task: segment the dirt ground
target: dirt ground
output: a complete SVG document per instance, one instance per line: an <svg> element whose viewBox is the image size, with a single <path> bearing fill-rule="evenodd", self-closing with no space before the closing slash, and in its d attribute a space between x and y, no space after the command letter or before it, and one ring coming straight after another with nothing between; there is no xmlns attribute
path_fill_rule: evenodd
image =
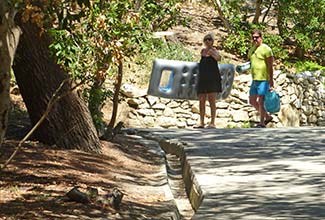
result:
<svg viewBox="0 0 325 220"><path fill-rule="evenodd" d="M151 152L144 146L124 139L123 143L115 143L103 142L103 155L95 155L74 150L62 150L49 147L37 142L27 142L6 170L0 173L0 219L12 220L25 219L165 219L159 216L169 211L169 203L160 187L161 177L157 176L161 168L160 157ZM95 203L83 204L69 201L65 194L76 185L81 191L86 191L88 186L97 188L102 195L108 193L115 187L119 188L124 194L120 209L116 210L109 206L105 206ZM7 158L17 144L17 140L7 140L0 150L1 163Z"/></svg>
<svg viewBox="0 0 325 220"><path fill-rule="evenodd" d="M53 220L58 219L128 219L132 220L139 219L166 219L174 207L169 198L165 195L164 186L167 177L161 172L165 162L155 151L140 143L138 139L129 136L120 135L112 142L102 141L103 154L99 155L73 150L63 150L34 141L27 141L14 159L4 171L0 171L0 220L41 219ZM0 149L0 163L3 164L13 151L30 126L26 110L20 96L11 94L14 107L10 115L9 126L6 139ZM98 189L100 195L104 195L112 191L115 186L125 194L120 207L117 211L109 205L103 205L97 202L92 202L85 204L69 201L65 194L76 186L81 192L86 192L89 186Z"/></svg>

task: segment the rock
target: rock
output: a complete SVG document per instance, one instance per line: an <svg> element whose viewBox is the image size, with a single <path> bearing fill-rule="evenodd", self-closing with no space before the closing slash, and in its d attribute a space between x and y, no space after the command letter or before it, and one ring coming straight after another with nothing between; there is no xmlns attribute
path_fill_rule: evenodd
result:
<svg viewBox="0 0 325 220"><path fill-rule="evenodd" d="M191 110L193 113L200 113L199 107L199 103L194 103L196 104L192 105Z"/></svg>
<svg viewBox="0 0 325 220"><path fill-rule="evenodd" d="M127 102L130 107L134 108L138 108L140 104L144 103L142 102L141 101L141 100L137 98L129 98Z"/></svg>
<svg viewBox="0 0 325 220"><path fill-rule="evenodd" d="M176 119L171 117L162 116L157 119L157 123L162 127L164 128L168 128L171 127L176 126L177 122L177 120Z"/></svg>
<svg viewBox="0 0 325 220"><path fill-rule="evenodd" d="M168 103L167 106L167 107L174 108L181 106L179 105L180 104L176 102L176 101L172 101Z"/></svg>
<svg viewBox="0 0 325 220"><path fill-rule="evenodd" d="M294 106L298 109L300 109L302 107L302 103L300 99L296 99L293 103Z"/></svg>
<svg viewBox="0 0 325 220"><path fill-rule="evenodd" d="M292 86L288 86L290 87L287 87L288 95L291 95L296 94L295 91L295 90Z"/></svg>
<svg viewBox="0 0 325 220"><path fill-rule="evenodd" d="M138 113L141 115L146 116L155 116L156 115L154 110L152 109L138 109L137 112Z"/></svg>
<svg viewBox="0 0 325 220"><path fill-rule="evenodd" d="M223 102L217 102L216 104L216 108L219 109L227 109L229 107L229 103Z"/></svg>
<svg viewBox="0 0 325 220"><path fill-rule="evenodd" d="M232 105L231 104L231 108L237 110L241 109L244 107L241 105L236 103Z"/></svg>
<svg viewBox="0 0 325 220"><path fill-rule="evenodd" d="M160 103L167 105L170 101L170 99L162 98L160 98Z"/></svg>
<svg viewBox="0 0 325 220"><path fill-rule="evenodd" d="M191 127L197 124L197 121L190 119L189 119L186 121L187 125L187 126Z"/></svg>
<svg viewBox="0 0 325 220"><path fill-rule="evenodd" d="M192 114L189 112L185 113L177 113L177 118L183 118L187 119L192 118Z"/></svg>
<svg viewBox="0 0 325 220"><path fill-rule="evenodd" d="M325 119L320 119L322 120L318 120L317 125L320 126L325 126Z"/></svg>
<svg viewBox="0 0 325 220"><path fill-rule="evenodd" d="M185 128L187 124L185 121L178 121L176 124L177 127L180 128Z"/></svg>
<svg viewBox="0 0 325 220"><path fill-rule="evenodd" d="M157 110L164 110L166 107L166 105L161 103L157 103L153 105L152 108L152 109Z"/></svg>
<svg viewBox="0 0 325 220"><path fill-rule="evenodd" d="M249 117L247 112L246 111L238 110L234 110L236 111L232 111L232 115L233 119L234 122L247 121L249 121Z"/></svg>
<svg viewBox="0 0 325 220"><path fill-rule="evenodd" d="M317 123L317 117L314 115L310 115L308 118L308 122L311 123L315 123L313 124Z"/></svg>
<svg viewBox="0 0 325 220"><path fill-rule="evenodd" d="M190 107L190 105L188 101L184 101L180 106L181 108L186 109Z"/></svg>
<svg viewBox="0 0 325 220"><path fill-rule="evenodd" d="M278 115L279 118L281 123L286 127L299 127L300 123L299 111L298 111L291 106L290 104L285 104L287 105L282 105L280 111Z"/></svg>
<svg viewBox="0 0 325 220"><path fill-rule="evenodd" d="M228 123L230 120L230 118L216 118L215 121L216 127L220 128L224 128L227 127Z"/></svg>
<svg viewBox="0 0 325 220"><path fill-rule="evenodd" d="M167 117L170 117L168 116L173 117L175 116L175 115L174 111L169 107L166 107L163 112L163 115Z"/></svg>
<svg viewBox="0 0 325 220"><path fill-rule="evenodd" d="M241 84L245 84L245 83L247 84L251 82L252 78L250 74L240 74L239 76L235 77L235 80L233 81Z"/></svg>
<svg viewBox="0 0 325 220"><path fill-rule="evenodd" d="M290 94L290 103L291 103L295 102L298 98L296 94L292 94L291 96Z"/></svg>
<svg viewBox="0 0 325 220"><path fill-rule="evenodd" d="M163 114L163 110L155 110L156 116L162 116Z"/></svg>
<svg viewBox="0 0 325 220"><path fill-rule="evenodd" d="M128 114L128 118L131 119L136 119L138 117L138 113L134 110L131 110Z"/></svg>
<svg viewBox="0 0 325 220"><path fill-rule="evenodd" d="M284 105L292 103L290 101L290 96L286 95L281 97L281 103Z"/></svg>
<svg viewBox="0 0 325 220"><path fill-rule="evenodd" d="M217 109L216 112L216 116L219 118L230 118L231 116L231 112L227 110L221 109Z"/></svg>
<svg viewBox="0 0 325 220"><path fill-rule="evenodd" d="M130 98L141 97L145 96L147 94L147 90L141 89L139 89L129 84L123 84L121 87L121 93L126 96Z"/></svg>
<svg viewBox="0 0 325 220"><path fill-rule="evenodd" d="M159 98L157 97L151 96L147 96L147 99L150 106L151 104L151 106L159 102Z"/></svg>
<svg viewBox="0 0 325 220"><path fill-rule="evenodd" d="M150 107L150 105L146 102L141 104L140 104L138 108L141 109L149 109Z"/></svg>
<svg viewBox="0 0 325 220"><path fill-rule="evenodd" d="M198 120L200 117L200 115L195 113L192 114L192 119L194 120Z"/></svg>
<svg viewBox="0 0 325 220"><path fill-rule="evenodd" d="M286 74L279 74L276 80L276 83L280 86L284 84L284 83L288 81L287 76Z"/></svg>
<svg viewBox="0 0 325 220"><path fill-rule="evenodd" d="M131 119L129 119L126 124L128 127L140 128L145 126L144 125L142 122L143 118L142 120L142 116L141 118Z"/></svg>
<svg viewBox="0 0 325 220"><path fill-rule="evenodd" d="M176 113L188 114L191 114L190 111L188 111L180 107L178 107L172 110Z"/></svg>
<svg viewBox="0 0 325 220"><path fill-rule="evenodd" d="M144 117L143 122L146 126L151 127L155 125L155 118L153 117Z"/></svg>
<svg viewBox="0 0 325 220"><path fill-rule="evenodd" d="M303 113L307 115L308 116L312 114L313 108L311 105L303 105L302 108Z"/></svg>

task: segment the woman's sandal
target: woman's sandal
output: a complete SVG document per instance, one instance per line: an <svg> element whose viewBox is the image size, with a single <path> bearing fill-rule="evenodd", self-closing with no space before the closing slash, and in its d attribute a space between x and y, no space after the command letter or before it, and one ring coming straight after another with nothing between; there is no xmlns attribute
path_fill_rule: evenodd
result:
<svg viewBox="0 0 325 220"><path fill-rule="evenodd" d="M261 124L258 124L254 127L257 128L266 128L266 126Z"/></svg>
<svg viewBox="0 0 325 220"><path fill-rule="evenodd" d="M215 129L217 127L214 125L209 125L205 128L210 129Z"/></svg>
<svg viewBox="0 0 325 220"><path fill-rule="evenodd" d="M193 128L198 129L204 128L204 126L202 125L196 125L194 126L193 127Z"/></svg>

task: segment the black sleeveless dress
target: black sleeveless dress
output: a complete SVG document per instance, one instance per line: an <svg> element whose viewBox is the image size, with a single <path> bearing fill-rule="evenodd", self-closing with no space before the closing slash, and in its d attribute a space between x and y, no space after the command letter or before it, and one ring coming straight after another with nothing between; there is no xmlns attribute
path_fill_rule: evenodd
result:
<svg viewBox="0 0 325 220"><path fill-rule="evenodd" d="M217 93L222 92L221 79L221 77L218 66L218 63L213 57L209 56L201 56L201 59L199 63L199 68L198 83L197 92L198 94L207 93Z"/></svg>

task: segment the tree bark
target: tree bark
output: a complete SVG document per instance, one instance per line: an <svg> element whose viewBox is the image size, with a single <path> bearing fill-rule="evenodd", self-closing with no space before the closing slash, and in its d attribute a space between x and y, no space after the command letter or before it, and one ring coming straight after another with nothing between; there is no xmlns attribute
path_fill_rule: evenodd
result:
<svg viewBox="0 0 325 220"><path fill-rule="evenodd" d="M118 109L119 97L120 90L122 82L123 74L123 65L122 61L119 61L118 68L118 73L116 77L115 89L113 99L113 107L111 119L108 126L108 129L112 129L114 126L116 121Z"/></svg>
<svg viewBox="0 0 325 220"><path fill-rule="evenodd" d="M262 23L265 23L265 20L268 15L268 14L270 11L273 4L274 0L271 0L267 9L267 10L264 15L262 21Z"/></svg>
<svg viewBox="0 0 325 220"><path fill-rule="evenodd" d="M0 4L0 147L2 143L4 138L8 123L8 115L10 108L10 98L9 94L11 73L11 68L15 53L19 40L20 33L20 29L14 24L15 11L8 8L7 1L1 1Z"/></svg>
<svg viewBox="0 0 325 220"><path fill-rule="evenodd" d="M285 28L286 30L284 19L285 15L283 9L282 10L283 4L282 6L282 1L278 1L277 12L277 25L279 32L279 34L283 39L285 34Z"/></svg>
<svg viewBox="0 0 325 220"><path fill-rule="evenodd" d="M255 9L255 15L253 21L254 24L258 24L259 23L259 19L261 15L261 6L263 1L261 0L256 0Z"/></svg>
<svg viewBox="0 0 325 220"><path fill-rule="evenodd" d="M17 50L17 54L13 68L19 88L27 108L32 125L35 125L45 111L49 101L56 89L60 86L61 82L69 77L55 62L49 53L48 47L52 40L45 34L40 35L40 31L34 24L17 21L23 31L19 45ZM63 93L69 93L55 104L52 109L47 118L34 133L33 138L50 145L54 144L61 148L72 149L77 149L99 153L101 152L101 147L100 142L86 103L79 97L76 92L71 91L71 85L66 85L63 89Z"/></svg>
<svg viewBox="0 0 325 220"><path fill-rule="evenodd" d="M220 1L221 0L213 0L213 1L218 12L219 16L223 23L228 33L229 32L231 31L231 27L229 22L227 18L225 17L222 9L222 5Z"/></svg>

